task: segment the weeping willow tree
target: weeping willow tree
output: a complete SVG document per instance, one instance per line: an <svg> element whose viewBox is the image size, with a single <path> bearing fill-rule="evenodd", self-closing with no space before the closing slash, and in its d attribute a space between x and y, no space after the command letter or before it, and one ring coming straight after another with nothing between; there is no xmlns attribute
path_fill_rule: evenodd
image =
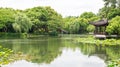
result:
<svg viewBox="0 0 120 67"><path fill-rule="evenodd" d="M86 33L87 32L88 22L86 19L82 18L78 18L74 20L70 21L72 22L69 22L68 26L69 30L69 32L74 34L75 33Z"/></svg>
<svg viewBox="0 0 120 67"><path fill-rule="evenodd" d="M78 33L79 31L80 25L78 21L79 20L75 20L71 22L70 21L69 28L70 33Z"/></svg>
<svg viewBox="0 0 120 67"><path fill-rule="evenodd" d="M16 18L15 19L15 23L13 23L13 27L16 32L22 33L26 33L31 29L32 25L31 21L30 20L25 14L21 13L17 13L15 16Z"/></svg>

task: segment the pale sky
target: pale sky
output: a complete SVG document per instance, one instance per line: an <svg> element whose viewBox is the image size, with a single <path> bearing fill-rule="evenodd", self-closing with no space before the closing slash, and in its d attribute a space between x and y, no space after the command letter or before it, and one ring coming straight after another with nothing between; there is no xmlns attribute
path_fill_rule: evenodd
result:
<svg viewBox="0 0 120 67"><path fill-rule="evenodd" d="M67 16L79 16L81 13L86 12L92 12L97 13L99 9L103 7L104 5L103 0L0 0L0 7L8 7L16 9L22 9L22 10L27 8L31 8L37 6L49 6L51 7L60 14L64 17Z"/></svg>

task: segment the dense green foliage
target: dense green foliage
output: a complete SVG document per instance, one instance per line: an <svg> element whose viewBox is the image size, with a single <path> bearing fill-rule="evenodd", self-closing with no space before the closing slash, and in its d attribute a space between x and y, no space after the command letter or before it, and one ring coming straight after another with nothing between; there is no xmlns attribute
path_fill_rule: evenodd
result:
<svg viewBox="0 0 120 67"><path fill-rule="evenodd" d="M108 67L120 67L120 60L112 60L114 61L110 61L108 65Z"/></svg>
<svg viewBox="0 0 120 67"><path fill-rule="evenodd" d="M60 33L72 33L76 34L81 33L86 33L90 32L94 30L94 27L89 24L89 22L95 21L99 19L99 17L93 13L91 12L84 12L84 13L79 16L81 17L69 17L61 18L63 17L59 14L53 9L49 7L36 7L28 9L21 11L23 10L15 10L11 8L1 8L0 11L0 32L5 32L10 33L8 32L15 33L30 33L41 34L45 34L56 35Z"/></svg>
<svg viewBox="0 0 120 67"><path fill-rule="evenodd" d="M65 18L65 23L66 21L65 25L65 29L70 33L82 33L87 32L88 21L86 19L82 18L68 17L69 18Z"/></svg>
<svg viewBox="0 0 120 67"><path fill-rule="evenodd" d="M12 24L13 27L16 32L21 32L19 33L23 32L21 33L26 33L31 29L32 25L31 21L30 20L26 15L21 13L17 13L15 17L15 23Z"/></svg>
<svg viewBox="0 0 120 67"><path fill-rule="evenodd" d="M13 32L26 33L24 32L29 33L34 33L43 34L47 34L53 32L60 32L58 31L62 29L62 16L52 9L53 8L47 7L34 7L34 8L23 10L25 11L19 10L15 10L11 8L0 8L0 32L11 32L15 33Z"/></svg>
<svg viewBox="0 0 120 67"><path fill-rule="evenodd" d="M13 23L15 22L14 18L16 17L14 16L16 12L16 11L11 8L0 8L0 31L3 32L12 32L13 31L12 24Z"/></svg>
<svg viewBox="0 0 120 67"><path fill-rule="evenodd" d="M120 0L103 0L105 3L104 7L99 10L99 14L101 18L106 18L110 20L111 19L117 16L120 16Z"/></svg>
<svg viewBox="0 0 120 67"><path fill-rule="evenodd" d="M94 44L104 46L106 46L109 45L107 46L112 45L120 45L120 40L114 39L108 39L102 40L96 39L92 36L90 36L86 38L78 38L74 39L75 41L80 43L87 44Z"/></svg>
<svg viewBox="0 0 120 67"><path fill-rule="evenodd" d="M110 20L115 17L118 16L120 16L120 8L116 7L117 8L108 7L104 7L100 9L99 12L99 16L102 18L106 18Z"/></svg>
<svg viewBox="0 0 120 67"><path fill-rule="evenodd" d="M108 19L111 19L117 16L120 16L120 8L112 8L109 10L108 17L107 15Z"/></svg>
<svg viewBox="0 0 120 67"><path fill-rule="evenodd" d="M120 0L102 0L105 2L105 6L116 7L120 7Z"/></svg>
<svg viewBox="0 0 120 67"><path fill-rule="evenodd" d="M110 21L109 27L108 25L106 32L107 30L108 34L120 34L116 31L119 31L119 28L118 30L112 29L115 24L117 25L116 23L113 19L113 22L111 19L117 16L120 16L120 11L119 7L118 3L119 4L117 0L113 1L111 0L110 2L106 0L104 0L105 2L105 6L99 10L99 11L98 15L93 14L95 13L89 12L85 12L80 15L81 16L75 17L69 17L61 18L63 17L59 14L53 9L49 7L36 7L24 10L15 10L11 8L0 8L0 32L7 32L16 33L14 32L21 33L30 33L41 34L58 35L60 33L68 33L73 34L86 33L93 32L95 28L94 27L88 23L91 22L96 21L101 19L99 18L108 18ZM115 23L113 23L114 21ZM116 28L118 28L117 26ZM116 20L117 22L117 19Z"/></svg>
<svg viewBox="0 0 120 67"><path fill-rule="evenodd" d="M10 39L13 38L11 39L22 38L27 38L29 35L26 33L6 33L2 32L1 34L0 32L0 39Z"/></svg>
<svg viewBox="0 0 120 67"><path fill-rule="evenodd" d="M94 30L94 26L93 26L88 23L94 21L99 20L99 17L93 13L91 12L84 12L84 13L79 16L81 17L67 17L63 19L65 23L64 22L64 27L63 28L68 31L68 32L73 34L73 33L75 34L78 33L76 34L80 33L84 33L93 32Z"/></svg>
<svg viewBox="0 0 120 67"><path fill-rule="evenodd" d="M110 34L119 34L120 36L120 16L116 16L116 17L112 19L107 27L106 32L108 32Z"/></svg>
<svg viewBox="0 0 120 67"><path fill-rule="evenodd" d="M114 34L119 35L120 34L119 31L120 28L119 27L120 23L119 25L120 21L119 22L120 11L120 0L103 0L105 3L104 7L99 10L98 15L102 18L107 18L109 22L109 24L106 30L107 33L110 34Z"/></svg>
<svg viewBox="0 0 120 67"><path fill-rule="evenodd" d="M96 21L100 19L99 16L98 16L91 12L85 12L81 14L80 17L81 18L87 19L89 23L90 22Z"/></svg>
<svg viewBox="0 0 120 67"><path fill-rule="evenodd" d="M107 18L110 22L110 25L106 28L109 28L109 30L107 29L108 34L114 34L112 33L120 34L117 32L119 29L118 30L112 29L114 30L110 30L110 27L115 25L117 23L112 23L115 21L110 20L116 17L116 16L120 16L120 1L118 0L103 0L105 4L103 8L100 9L97 15L91 12L85 12L81 14L81 15L77 17L73 16L74 17L69 16L69 17L62 18L62 16L55 11L55 10L50 7L42 7L40 6L31 8L24 10L17 10L10 8L0 8L0 32L15 33L28 33L43 34L58 35L60 33L68 33L73 34L86 33L93 32L94 30L94 26L90 25L89 22L93 22L99 20L103 18Z"/></svg>
<svg viewBox="0 0 120 67"><path fill-rule="evenodd" d="M29 9L25 10L26 15L30 18L32 23L33 23L32 30L31 28L30 32L39 33L43 34L56 31L60 28L61 28L62 20L62 16L60 15L52 9L49 7L36 7Z"/></svg>
<svg viewBox="0 0 120 67"><path fill-rule="evenodd" d="M89 24L89 22L91 22L96 21L101 19L106 18L109 20L109 24L106 29L106 32L109 34L115 34L120 35L120 0L103 0L105 3L104 7L103 7L99 10L98 15L95 14L91 12L85 12L80 15L81 16L75 17L68 17L62 18L62 16L55 11L55 10L50 7L36 7L24 10L17 10L10 8L0 8L0 37L3 38L7 38L7 36L17 37L19 38L23 38L27 37L27 33L42 34L55 36L53 35L57 35L56 36L60 33L78 34L85 33L93 32L95 28L95 27ZM59 46L49 45L51 46L47 45L42 47L38 50L37 51L39 52L35 52L37 47L39 47L34 45L35 48L34 48L32 48L28 51L28 55L31 54L34 59L28 58L26 59L28 60L32 60L32 62L37 62L42 63L40 62L50 63L56 57L60 54L61 54L61 51L55 51L51 48L54 48L55 50L59 49ZM77 41L77 42L86 44L90 43L91 44L95 44L98 46L118 45L120 44L120 40L115 39L97 40L92 37L88 37L90 38L79 38L74 40ZM0 64L6 64L10 62L9 57L10 59L12 52L13 54L12 50L6 48L2 48L0 45ZM109 67L115 67L120 66L120 61L118 60L116 61L111 61L108 66ZM106 52L111 52L111 54L108 54L112 59L113 60L120 55L113 56L116 51L111 49L106 49ZM85 48L81 50L88 49L89 51L89 48L81 46L81 47ZM95 49L95 48L91 50L91 52L93 51L94 53ZM46 47L51 47L47 50L46 51ZM87 51L83 53L87 54ZM18 50L16 47L14 48L17 50ZM32 44L31 47L33 47ZM19 46L17 47L22 47L20 46ZM38 54L41 53L40 55ZM13 34L14 33L16 34ZM52 53L53 52L55 53ZM46 59L47 58L49 59Z"/></svg>

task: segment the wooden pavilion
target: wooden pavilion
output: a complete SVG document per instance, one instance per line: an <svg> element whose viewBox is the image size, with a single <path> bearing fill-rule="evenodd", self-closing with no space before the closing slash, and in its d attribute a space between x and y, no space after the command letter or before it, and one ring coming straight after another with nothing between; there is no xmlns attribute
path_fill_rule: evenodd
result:
<svg viewBox="0 0 120 67"><path fill-rule="evenodd" d="M108 27L108 20L107 20L103 19L105 20L100 20L96 22L91 22L89 23L95 26L95 29L94 34L106 35L105 34L107 33L105 32L107 25Z"/></svg>
<svg viewBox="0 0 120 67"><path fill-rule="evenodd" d="M91 22L89 23L95 26L94 34L96 38L106 38L106 31L105 33L106 28L108 25L108 20L105 19L101 20L95 22Z"/></svg>
<svg viewBox="0 0 120 67"><path fill-rule="evenodd" d="M100 38L98 39L103 38L101 39L105 38L103 39L108 38L120 38L120 35L114 35L116 34L109 35L107 34L105 30L106 30L106 26L107 27L109 23L108 20L104 19L102 20L100 20L96 22L91 22L89 23L95 26L94 34L95 38Z"/></svg>

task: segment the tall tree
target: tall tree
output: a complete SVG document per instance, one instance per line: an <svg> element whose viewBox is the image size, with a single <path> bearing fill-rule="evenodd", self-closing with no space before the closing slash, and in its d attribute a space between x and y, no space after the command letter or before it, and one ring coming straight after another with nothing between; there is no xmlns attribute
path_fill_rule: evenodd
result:
<svg viewBox="0 0 120 67"><path fill-rule="evenodd" d="M27 33L29 30L30 28L31 30L32 24L30 20L25 14L21 13L17 13L15 17L15 23L13 23L13 27L16 32L25 33Z"/></svg>
<svg viewBox="0 0 120 67"><path fill-rule="evenodd" d="M105 4L106 7L111 6L115 8L118 3L117 4L117 0L102 0L106 3Z"/></svg>
<svg viewBox="0 0 120 67"><path fill-rule="evenodd" d="M87 19L89 22L92 22L99 19L99 17L92 12L85 12L81 14L80 17L81 18Z"/></svg>
<svg viewBox="0 0 120 67"><path fill-rule="evenodd" d="M105 2L105 6L108 7L114 7L112 8L119 7L120 9L120 0L102 0Z"/></svg>
<svg viewBox="0 0 120 67"><path fill-rule="evenodd" d="M48 33L50 31L55 30L61 26L61 24L62 16L58 14L55 10L50 7L36 7L29 9L25 10L26 15L30 18L33 24L31 32L40 33Z"/></svg>
<svg viewBox="0 0 120 67"><path fill-rule="evenodd" d="M102 0L105 2L105 6L99 10L99 13L98 13L100 17L107 18L108 19L112 19L113 17L120 16L120 0Z"/></svg>
<svg viewBox="0 0 120 67"><path fill-rule="evenodd" d="M16 13L16 11L11 8L0 8L0 31L3 32L13 31L12 24L13 23L14 23L15 16L14 16Z"/></svg>
<svg viewBox="0 0 120 67"><path fill-rule="evenodd" d="M120 0L117 0L118 4L119 9L120 7Z"/></svg>
<svg viewBox="0 0 120 67"><path fill-rule="evenodd" d="M111 20L109 25L107 27L106 32L108 32L110 34L119 34L120 36L120 16L117 16Z"/></svg>

